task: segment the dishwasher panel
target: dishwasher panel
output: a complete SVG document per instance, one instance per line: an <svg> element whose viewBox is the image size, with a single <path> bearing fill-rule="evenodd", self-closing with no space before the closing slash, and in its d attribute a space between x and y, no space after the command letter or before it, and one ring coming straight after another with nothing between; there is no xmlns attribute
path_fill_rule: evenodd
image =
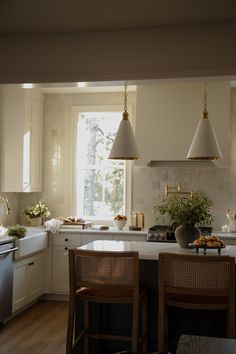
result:
<svg viewBox="0 0 236 354"><path fill-rule="evenodd" d="M13 282L13 255L15 250L14 243L7 243L0 246L0 322L2 322L11 316L12 312L12 304Z"/></svg>

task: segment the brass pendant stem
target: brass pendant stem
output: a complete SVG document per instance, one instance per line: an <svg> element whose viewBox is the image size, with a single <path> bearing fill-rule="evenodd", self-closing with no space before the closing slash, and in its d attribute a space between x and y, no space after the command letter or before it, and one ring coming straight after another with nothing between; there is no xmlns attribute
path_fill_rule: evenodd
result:
<svg viewBox="0 0 236 354"><path fill-rule="evenodd" d="M125 82L124 98L124 109L123 118L124 120L128 120L128 117L129 115L127 111L127 82Z"/></svg>
<svg viewBox="0 0 236 354"><path fill-rule="evenodd" d="M202 116L203 119L207 119L208 118L207 103L208 98L207 89L207 82L205 82L204 85L204 110Z"/></svg>

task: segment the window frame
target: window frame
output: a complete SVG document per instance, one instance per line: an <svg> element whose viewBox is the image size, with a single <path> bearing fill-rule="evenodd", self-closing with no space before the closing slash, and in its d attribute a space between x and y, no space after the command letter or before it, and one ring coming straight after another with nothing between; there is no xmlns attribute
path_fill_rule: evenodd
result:
<svg viewBox="0 0 236 354"><path fill-rule="evenodd" d="M72 196L71 205L75 215L76 208L77 186L77 177L76 169L77 167L76 160L77 140L76 142L77 132L77 121L80 114L86 112L116 112L118 111L123 112L124 108L122 105L82 105L80 106L72 106L72 138L73 144L72 153ZM131 212L131 208L132 186L132 161L125 161L125 197L125 211L129 223ZM110 226L113 226L112 218L98 218L100 219L92 218L86 218L86 221L90 221L96 224L101 224L105 223ZM132 125L132 105L128 105L129 118ZM122 120L122 112L120 118ZM80 215L77 216L80 217Z"/></svg>

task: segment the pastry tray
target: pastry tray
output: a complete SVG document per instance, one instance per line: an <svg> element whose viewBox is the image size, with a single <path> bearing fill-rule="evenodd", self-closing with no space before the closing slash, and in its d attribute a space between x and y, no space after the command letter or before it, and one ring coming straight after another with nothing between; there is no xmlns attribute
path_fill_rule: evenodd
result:
<svg viewBox="0 0 236 354"><path fill-rule="evenodd" d="M218 254L222 253L221 252L221 249L226 247L224 246L226 245L223 245L219 247L215 247L201 246L193 245L195 244L191 243L189 245L190 248L195 248L196 250L197 255L199 253L199 249L203 249L204 254L206 254L207 249L216 249L218 250Z"/></svg>

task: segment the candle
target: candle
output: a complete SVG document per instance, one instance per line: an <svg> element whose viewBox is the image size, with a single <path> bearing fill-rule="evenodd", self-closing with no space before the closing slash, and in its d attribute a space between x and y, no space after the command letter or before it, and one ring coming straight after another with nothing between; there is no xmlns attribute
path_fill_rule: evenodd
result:
<svg viewBox="0 0 236 354"><path fill-rule="evenodd" d="M222 228L222 232L228 232L228 225L223 225Z"/></svg>

